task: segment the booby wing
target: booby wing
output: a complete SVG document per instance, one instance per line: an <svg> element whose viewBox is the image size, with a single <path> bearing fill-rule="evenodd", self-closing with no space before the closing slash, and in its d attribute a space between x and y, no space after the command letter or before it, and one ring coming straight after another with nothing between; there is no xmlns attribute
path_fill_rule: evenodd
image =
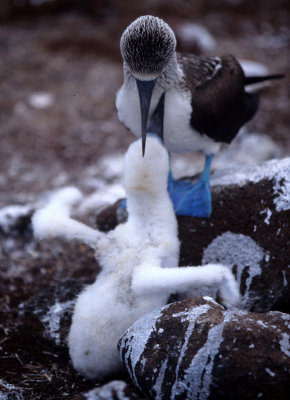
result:
<svg viewBox="0 0 290 400"><path fill-rule="evenodd" d="M258 95L253 93L248 93L244 91L245 81L245 76L241 67L237 61L233 56L229 55L221 57L197 57L193 55L185 55L179 54L178 60L184 72L184 86L191 91L191 99L192 111L190 123L195 130L213 139L218 142L223 142L230 143L237 134L242 125L252 118L256 111L258 106Z"/></svg>

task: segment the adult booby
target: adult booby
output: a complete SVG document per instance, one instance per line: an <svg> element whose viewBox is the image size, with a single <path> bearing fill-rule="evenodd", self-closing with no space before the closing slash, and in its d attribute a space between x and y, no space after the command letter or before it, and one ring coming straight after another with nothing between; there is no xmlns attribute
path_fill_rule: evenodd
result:
<svg viewBox="0 0 290 400"><path fill-rule="evenodd" d="M193 185L188 182L177 182L169 175L168 186L177 214L184 215L209 216L211 212L211 201L209 185L210 166L213 156L219 149L222 143L230 143L243 125L253 117L258 107L258 93L247 93L245 86L269 79L281 78L281 75L271 75L260 77L246 77L238 61L231 54L220 57L200 57L190 54L181 54L176 52L176 38L171 28L160 18L147 15L138 18L127 27L121 37L120 48L124 63L124 82L117 94L116 103L119 118L137 137L142 136L142 152L144 157L148 122L152 117L155 110L159 110L158 120L164 123L160 135L168 152L203 151L206 157L204 170L198 183Z"/></svg>

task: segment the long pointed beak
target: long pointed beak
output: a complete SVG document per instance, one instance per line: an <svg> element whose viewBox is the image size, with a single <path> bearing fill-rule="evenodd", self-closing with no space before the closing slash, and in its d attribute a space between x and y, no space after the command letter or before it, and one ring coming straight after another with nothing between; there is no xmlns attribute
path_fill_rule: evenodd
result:
<svg viewBox="0 0 290 400"><path fill-rule="evenodd" d="M146 138L148 118L149 113L150 105L153 89L157 79L152 80L148 81L143 81L136 79L137 86L139 94L140 105L141 113L141 124L142 150L142 154L144 158L146 143Z"/></svg>

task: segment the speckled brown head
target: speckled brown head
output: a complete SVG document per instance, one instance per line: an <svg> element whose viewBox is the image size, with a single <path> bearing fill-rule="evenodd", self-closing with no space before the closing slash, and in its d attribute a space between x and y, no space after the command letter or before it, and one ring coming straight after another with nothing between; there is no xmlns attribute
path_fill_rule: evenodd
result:
<svg viewBox="0 0 290 400"><path fill-rule="evenodd" d="M176 44L175 35L169 26L161 19L157 17L147 15L138 18L129 25L124 32L121 38L120 45L121 54L130 71L135 78L139 94L141 114L142 146L142 151L143 157L145 152L147 124L151 98L154 86L158 77L162 72L164 68L168 65L175 54Z"/></svg>
<svg viewBox="0 0 290 400"><path fill-rule="evenodd" d="M176 44L175 36L171 28L161 19L157 17L146 15L138 18L129 25L124 32L121 38L120 45L121 54L124 60L128 65L133 75L140 80L142 75L148 75L156 78L161 73L163 69L168 63L175 52Z"/></svg>

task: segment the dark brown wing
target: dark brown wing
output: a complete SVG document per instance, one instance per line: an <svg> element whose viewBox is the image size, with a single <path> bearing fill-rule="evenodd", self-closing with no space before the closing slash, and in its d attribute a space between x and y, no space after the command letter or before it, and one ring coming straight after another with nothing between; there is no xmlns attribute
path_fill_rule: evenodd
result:
<svg viewBox="0 0 290 400"><path fill-rule="evenodd" d="M210 57L206 58L200 57L179 55L179 61L184 71L185 79L185 85L191 88L192 99L191 102L192 107L191 126L199 132L219 142L224 142L229 143L237 134L240 128L255 115L258 105L258 95L245 92L244 88L245 82L245 76L239 64L233 56L229 55L222 57Z"/></svg>

